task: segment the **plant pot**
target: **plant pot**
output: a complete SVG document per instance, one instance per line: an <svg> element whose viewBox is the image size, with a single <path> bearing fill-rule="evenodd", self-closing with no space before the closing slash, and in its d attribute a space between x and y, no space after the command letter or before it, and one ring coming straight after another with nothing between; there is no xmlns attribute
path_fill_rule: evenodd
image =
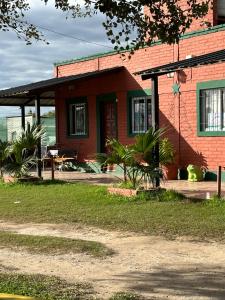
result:
<svg viewBox="0 0 225 300"><path fill-rule="evenodd" d="M137 195L137 190L131 189L120 188L114 187L108 187L107 189L110 194L123 196L126 197L133 197Z"/></svg>
<svg viewBox="0 0 225 300"><path fill-rule="evenodd" d="M173 164L169 165L163 166L162 170L163 169L164 178L167 180L177 180L178 169L176 165Z"/></svg>
<svg viewBox="0 0 225 300"><path fill-rule="evenodd" d="M3 179L4 183L9 183L22 182L20 183L27 182L37 182L43 179L40 179L42 178L31 176L27 176L19 178L14 177L10 175L3 175Z"/></svg>
<svg viewBox="0 0 225 300"><path fill-rule="evenodd" d="M112 187L108 187L108 189L107 189L110 194L123 196L126 197L133 197L140 194L150 194L154 195L160 191L166 190L161 188L156 188L144 189L138 190L122 188Z"/></svg>
<svg viewBox="0 0 225 300"><path fill-rule="evenodd" d="M108 166L108 171L110 172L114 171L114 165L112 164Z"/></svg>
<svg viewBox="0 0 225 300"><path fill-rule="evenodd" d="M6 183L14 183L18 180L16 178L10 175L3 175L3 182Z"/></svg>

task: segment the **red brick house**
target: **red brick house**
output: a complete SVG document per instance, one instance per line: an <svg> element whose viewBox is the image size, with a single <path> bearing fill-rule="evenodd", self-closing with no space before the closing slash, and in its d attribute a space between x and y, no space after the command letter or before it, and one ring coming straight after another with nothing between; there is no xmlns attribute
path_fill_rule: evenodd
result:
<svg viewBox="0 0 225 300"><path fill-rule="evenodd" d="M151 80L142 80L142 76L135 74L140 71L225 49L225 6L224 1L217 0L213 4L206 19L213 25L209 29L201 25L202 20L195 21L190 31L183 35L178 45L165 45L158 42L147 48L139 50L130 59L124 60L115 52L104 53L63 62L55 64L55 75L58 81L52 81L51 89L54 93L56 112L56 137L57 143L60 147L77 149L79 153L79 159L82 160L97 152L104 151L105 137L116 137L124 144L132 143L135 135L144 132L151 124ZM159 77L159 92L160 126L169 127L168 134L176 149L176 168L184 168L190 163L205 167L213 174L219 165L225 166L224 150L225 146L225 62L221 62L177 70ZM47 95L46 86L42 88L36 86L31 92L38 89L43 91L42 95ZM2 90L0 97L3 101L4 95ZM63 81L65 77L71 79L67 81Z"/></svg>

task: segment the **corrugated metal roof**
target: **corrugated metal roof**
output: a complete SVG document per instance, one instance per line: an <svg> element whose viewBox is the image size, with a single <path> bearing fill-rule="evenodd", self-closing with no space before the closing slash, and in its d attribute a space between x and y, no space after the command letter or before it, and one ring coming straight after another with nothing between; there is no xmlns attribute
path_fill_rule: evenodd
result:
<svg viewBox="0 0 225 300"><path fill-rule="evenodd" d="M137 72L136 71L135 75L141 75L143 80L145 80L151 78L155 76L160 76L169 73L185 69L185 68L189 68L201 66L211 64L213 64L225 61L225 49L218 51L198 56L197 56L172 63L167 64Z"/></svg>
<svg viewBox="0 0 225 300"><path fill-rule="evenodd" d="M19 106L23 105L29 101L29 105L33 105L34 101L32 100L32 96L39 94L41 94L41 105L46 106L54 105L54 91L55 87L78 80L97 77L104 74L117 71L124 69L125 68L121 66L117 66L119 67L110 68L102 70L84 73L82 74L74 75L63 77L53 78L29 84L11 88L3 90L0 90L0 105L12 105Z"/></svg>

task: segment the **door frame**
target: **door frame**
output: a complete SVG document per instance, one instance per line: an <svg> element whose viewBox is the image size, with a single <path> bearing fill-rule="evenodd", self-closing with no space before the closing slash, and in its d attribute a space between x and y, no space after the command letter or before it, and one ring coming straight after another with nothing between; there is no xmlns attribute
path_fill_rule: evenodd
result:
<svg viewBox="0 0 225 300"><path fill-rule="evenodd" d="M117 108L117 100L116 93L114 92L111 93L99 95L96 98L96 122L97 128L96 126L97 140L97 153L100 153L101 149L101 125L100 127L101 121L101 104L105 102L114 102L115 112L116 133L116 137L118 137L118 127Z"/></svg>

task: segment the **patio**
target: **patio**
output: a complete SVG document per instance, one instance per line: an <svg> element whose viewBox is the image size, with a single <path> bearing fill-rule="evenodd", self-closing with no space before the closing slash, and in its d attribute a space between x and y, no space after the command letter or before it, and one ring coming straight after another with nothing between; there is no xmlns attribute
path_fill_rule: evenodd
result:
<svg viewBox="0 0 225 300"><path fill-rule="evenodd" d="M161 187L168 189L172 189L182 193L188 197L205 199L217 193L217 182L215 181L190 182L186 180L172 180L168 181L161 182ZM55 179L68 181L73 182L85 182L90 184L103 185L111 185L119 181L119 177L115 176L111 173L103 174L88 173L78 172L65 172L55 171ZM43 171L43 179L51 179L51 171ZM225 196L225 181L222 185L222 195Z"/></svg>

